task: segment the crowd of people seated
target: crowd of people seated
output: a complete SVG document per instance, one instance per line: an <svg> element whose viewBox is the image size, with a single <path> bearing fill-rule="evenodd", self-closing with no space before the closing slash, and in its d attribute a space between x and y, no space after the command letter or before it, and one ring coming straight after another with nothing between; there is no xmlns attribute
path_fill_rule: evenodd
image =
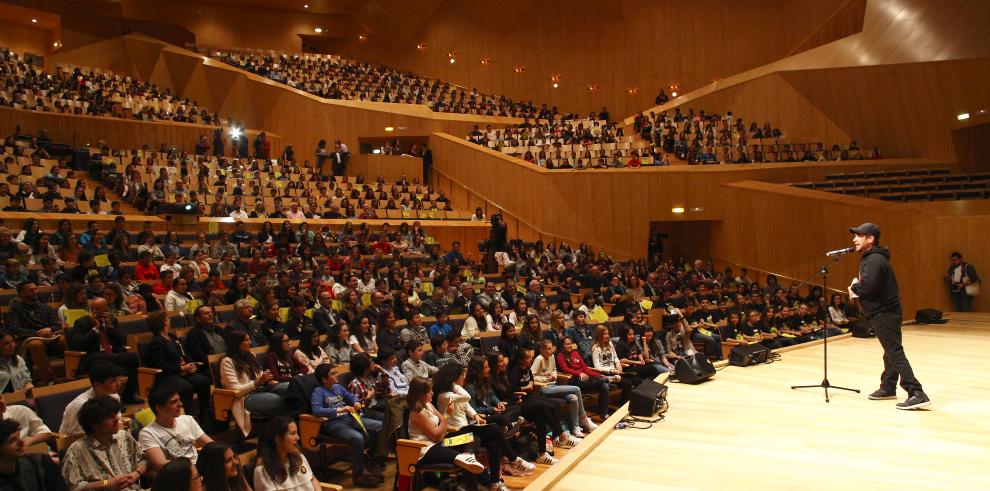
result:
<svg viewBox="0 0 990 491"><path fill-rule="evenodd" d="M645 165L670 165L670 156L662 152L658 146L633 141L633 137L625 135L623 129L614 122L609 122L607 108L603 108L599 114L592 113L585 119L552 119L545 121L525 119L522 123L499 129L489 125L483 130L476 124L466 138L470 142L521 158L527 162L549 169L578 169L620 167L636 168Z"/></svg>
<svg viewBox="0 0 990 491"><path fill-rule="evenodd" d="M475 88L469 91L442 81L424 78L415 74L380 65L349 60L335 56L312 54L275 55L216 51L209 53L225 63L324 98L428 105L432 111L493 116L546 119L557 113L556 107L549 108L544 104L538 108L532 101L514 101L506 97L480 93Z"/></svg>
<svg viewBox="0 0 990 491"><path fill-rule="evenodd" d="M0 105L51 113L108 116L149 121L161 120L220 125L222 120L219 114L199 106L197 102L179 98L171 94L170 89L162 89L153 84L107 71L87 70L77 67L58 67L52 75L32 65L24 63L16 54L5 48L0 48Z"/></svg>
<svg viewBox="0 0 990 491"><path fill-rule="evenodd" d="M685 112L676 107L672 114L665 112L658 114L651 112L647 115L640 113L634 117L634 130L644 139L679 159L692 164L787 162L818 162L848 160L881 159L877 147L865 153L855 140L845 147L835 144L828 148L822 142L800 143L786 142L786 135L768 121L761 127L754 121L747 126L742 118L735 117L731 111L722 115L701 111L697 113L692 108ZM780 139L785 139L784 143L778 143Z"/></svg>
<svg viewBox="0 0 990 491"><path fill-rule="evenodd" d="M795 286L784 288L771 274L761 286L745 272L717 271L702 261L646 259L621 263L583 245L513 243L501 273L487 275L454 244L443 254L436 245L424 254L411 254L391 245L424 239L423 230L403 224L399 230L370 231L363 223L336 232L286 224L268 241L239 230L183 241L150 228L132 235L122 216L97 247L70 257L49 254L79 240L69 221L48 234L29 219L17 230L0 229L0 260L7 261L3 281L16 287L0 338L0 381L5 392L26 390L59 380L50 363L64 350L84 352L78 376L89 375L91 389L66 406L61 435L84 434L61 458L61 474L71 487L145 488L155 474L153 489L160 489L176 467L214 479L251 481L257 489L283 489L288 481L300 486L315 479L298 447L299 426L290 416L305 413L327 418L318 431L346 448L355 486L380 486L393 430L401 426L411 439L433 444L452 437L448 444L424 447L422 461L456 464L467 480L503 490L503 475L530 475L535 463L555 464L554 449L574 446L628 396L637 383L670 370L679 358L701 350L714 360L722 357L722 343L761 343L773 348L807 341L856 319L837 294L826 302L819 287L802 296ZM228 465L223 476L196 463L209 451L215 465L230 449L211 440L230 423L214 420L218 394L230 394L228 413L238 434L259 433L257 464L249 475ZM146 402L155 415L136 435L120 427L121 404L143 403L135 383L138 366L160 369ZM127 349L119 318L136 315L144 321L132 335L146 333L151 339L141 356ZM46 439L47 427L1 423L0 439ZM49 470L51 462L11 450L0 458ZM535 432L535 451L519 450L513 439ZM455 439L465 432L475 435L470 444ZM91 229L86 243L98 242L98 229ZM660 322L649 323L655 309L663 309ZM26 264L40 250L43 264ZM487 466L475 457L481 450L487 454ZM251 420L267 419L260 429ZM97 465L106 454L109 467Z"/></svg>

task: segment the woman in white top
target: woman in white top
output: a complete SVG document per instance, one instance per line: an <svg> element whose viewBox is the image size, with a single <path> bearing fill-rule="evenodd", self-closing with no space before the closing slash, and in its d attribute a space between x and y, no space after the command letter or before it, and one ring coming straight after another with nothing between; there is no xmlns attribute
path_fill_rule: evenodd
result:
<svg viewBox="0 0 990 491"><path fill-rule="evenodd" d="M845 313L845 306L842 302L842 297L838 294L833 294L831 298L830 304L828 311L832 323L839 327L847 327L850 321Z"/></svg>
<svg viewBox="0 0 990 491"><path fill-rule="evenodd" d="M465 450L465 445L449 447L437 444L447 435L448 425L446 416L453 410L454 405L448 405L446 414L441 414L432 404L433 395L432 382L429 378L417 377L410 382L409 391L406 397L410 410L408 424L408 435L411 440L428 443L421 448L418 464L425 467L434 464L454 464L469 472L464 478L469 481L476 480L482 485L490 486L489 475L484 466L476 459L474 454ZM468 483L468 488L473 487Z"/></svg>
<svg viewBox="0 0 990 491"><path fill-rule="evenodd" d="M435 397L439 407L445 414L447 421L447 437L469 433L473 434L475 444L485 448L492 464L489 473L493 490L506 490L500 479L502 457L504 456L513 470L520 474L530 473L535 469L535 465L519 457L509 445L498 426L486 424L485 417L476 412L470 404L471 397L463 387L467 372L466 368L456 362L450 362L439 369L434 378L437 390L440 394Z"/></svg>
<svg viewBox="0 0 990 491"><path fill-rule="evenodd" d="M183 278L178 278L173 284L173 288L167 294L165 300L165 310L169 313L178 313L184 316L188 309L187 305L189 301L193 299L187 290L187 281Z"/></svg>
<svg viewBox="0 0 990 491"><path fill-rule="evenodd" d="M306 458L298 448L299 436L296 423L286 416L279 416L265 425L259 438L256 467L253 476L253 487L255 491L320 491L321 487Z"/></svg>
<svg viewBox="0 0 990 491"><path fill-rule="evenodd" d="M160 272L163 272L167 270L172 270L174 278L178 278L182 276L182 265L177 262L177 256L174 252L170 252L165 258L165 263L160 266Z"/></svg>
<svg viewBox="0 0 990 491"><path fill-rule="evenodd" d="M374 327L369 316L365 315L361 315L358 319L356 328L354 333L349 337L348 341L354 351L358 353L364 352L368 352L372 354L377 353L378 349Z"/></svg>
<svg viewBox="0 0 990 491"><path fill-rule="evenodd" d="M302 374L313 373L319 365L331 362L330 358L321 346L319 346L320 336L318 332L308 327L302 330L299 337L300 341L298 348L293 354L293 357Z"/></svg>
<svg viewBox="0 0 990 491"><path fill-rule="evenodd" d="M619 385L622 391L620 405L628 400L629 393L633 387L637 386L643 380L635 376L623 374L622 365L609 336L608 329L602 325L595 327L594 342L591 350L592 354L592 364L591 368L607 377L610 383Z"/></svg>
<svg viewBox="0 0 990 491"><path fill-rule="evenodd" d="M466 319L461 332L462 337L466 340L480 339L480 333L488 331L489 327L486 312L479 302L473 302L470 307L470 314Z"/></svg>
<svg viewBox="0 0 990 491"><path fill-rule="evenodd" d="M196 274L195 278L201 282L207 279L211 270L211 266L208 261L208 257L206 251L199 250L197 253L194 260L191 264Z"/></svg>

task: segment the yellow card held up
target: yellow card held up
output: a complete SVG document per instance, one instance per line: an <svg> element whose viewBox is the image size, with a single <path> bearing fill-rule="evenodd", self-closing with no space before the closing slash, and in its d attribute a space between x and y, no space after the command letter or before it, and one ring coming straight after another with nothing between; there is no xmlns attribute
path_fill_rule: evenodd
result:
<svg viewBox="0 0 990 491"><path fill-rule="evenodd" d="M67 326L72 327L76 320L80 319L89 315L88 311L84 309L67 309L65 312L66 318L66 322Z"/></svg>
<svg viewBox="0 0 990 491"><path fill-rule="evenodd" d="M279 309L279 318L282 323L287 322L289 314L289 307L283 307Z"/></svg>
<svg viewBox="0 0 990 491"><path fill-rule="evenodd" d="M107 254L103 254L95 256L95 263L97 267L102 267L111 266Z"/></svg>
<svg viewBox="0 0 990 491"><path fill-rule="evenodd" d="M203 305L203 301L199 299L193 299L188 301L186 305L189 313L195 313L198 308Z"/></svg>

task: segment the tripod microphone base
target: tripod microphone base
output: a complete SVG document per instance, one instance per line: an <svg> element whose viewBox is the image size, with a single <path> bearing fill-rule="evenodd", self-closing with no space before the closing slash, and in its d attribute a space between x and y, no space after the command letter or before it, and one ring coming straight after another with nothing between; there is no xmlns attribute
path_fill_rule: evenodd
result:
<svg viewBox="0 0 990 491"><path fill-rule="evenodd" d="M832 386L826 377L820 384L812 385L799 385L791 386L791 389L816 388L823 388L825 391L825 399L827 403L830 402L829 392L828 394L829 389L843 390L858 393L862 392L858 389L854 389L837 386Z"/></svg>

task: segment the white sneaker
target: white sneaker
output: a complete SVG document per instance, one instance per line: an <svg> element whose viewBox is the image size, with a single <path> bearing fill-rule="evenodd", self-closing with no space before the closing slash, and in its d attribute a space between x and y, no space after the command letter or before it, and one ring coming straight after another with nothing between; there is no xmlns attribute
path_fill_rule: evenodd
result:
<svg viewBox="0 0 990 491"><path fill-rule="evenodd" d="M490 485L490 490L493 491L510 491L510 489L501 481L500 481Z"/></svg>
<svg viewBox="0 0 990 491"><path fill-rule="evenodd" d="M579 425L576 425L572 427L571 432L572 435L577 438L584 438L585 434L584 433Z"/></svg>
<svg viewBox="0 0 990 491"><path fill-rule="evenodd" d="M532 472L536 466L532 463L525 460L518 456L510 465L517 470L521 470L525 472Z"/></svg>
<svg viewBox="0 0 990 491"><path fill-rule="evenodd" d="M562 448L572 448L578 445L581 441L580 439L575 437L568 433L565 433L560 436L556 442L556 446Z"/></svg>
<svg viewBox="0 0 990 491"><path fill-rule="evenodd" d="M550 453L545 452L536 458L536 463L541 464L548 465L552 465L558 462L559 460L549 454Z"/></svg>
<svg viewBox="0 0 990 491"><path fill-rule="evenodd" d="M455 457L454 462L455 464L473 474L479 474L485 470L484 465L476 459L474 454L469 453L461 453Z"/></svg>
<svg viewBox="0 0 990 491"><path fill-rule="evenodd" d="M580 426L587 432L591 432L598 428L598 425L593 422L590 418L586 416L586 417L582 419Z"/></svg>

